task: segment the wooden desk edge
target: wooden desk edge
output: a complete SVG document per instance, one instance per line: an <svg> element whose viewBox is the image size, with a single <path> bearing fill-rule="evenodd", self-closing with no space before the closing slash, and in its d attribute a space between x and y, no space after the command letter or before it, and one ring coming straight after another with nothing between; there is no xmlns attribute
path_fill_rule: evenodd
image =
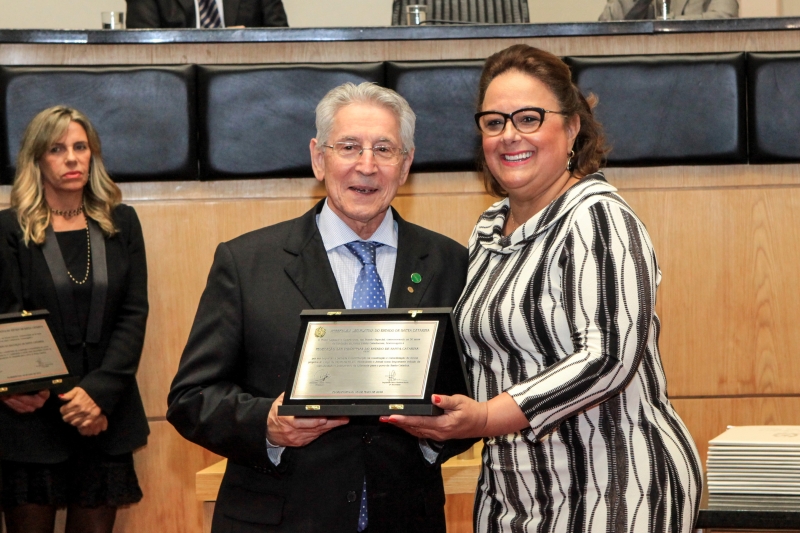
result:
<svg viewBox="0 0 800 533"><path fill-rule="evenodd" d="M442 465L442 474L446 494L473 494L475 490L481 466L481 459L479 456L471 459L461 459L454 457ZM196 473L196 500L203 502L211 502L216 500L219 489L228 461L225 459Z"/></svg>

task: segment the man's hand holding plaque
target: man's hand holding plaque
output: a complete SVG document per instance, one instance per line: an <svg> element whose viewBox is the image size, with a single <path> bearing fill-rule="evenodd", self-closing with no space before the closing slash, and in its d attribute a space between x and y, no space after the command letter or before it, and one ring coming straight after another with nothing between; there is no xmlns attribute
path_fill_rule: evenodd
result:
<svg viewBox="0 0 800 533"><path fill-rule="evenodd" d="M350 418L344 417L310 417L278 416L278 408L283 402L283 392L273 403L269 413L267 424L267 439L273 446L297 447L306 445L332 429L348 423Z"/></svg>

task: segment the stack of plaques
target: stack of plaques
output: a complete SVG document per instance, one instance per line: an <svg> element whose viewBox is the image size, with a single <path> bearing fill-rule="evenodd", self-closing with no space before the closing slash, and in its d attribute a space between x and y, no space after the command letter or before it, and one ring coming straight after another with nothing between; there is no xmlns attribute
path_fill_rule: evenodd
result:
<svg viewBox="0 0 800 533"><path fill-rule="evenodd" d="M724 509L746 509L779 510L800 508L800 426L741 426L731 428L709 442L707 469L709 508Z"/></svg>

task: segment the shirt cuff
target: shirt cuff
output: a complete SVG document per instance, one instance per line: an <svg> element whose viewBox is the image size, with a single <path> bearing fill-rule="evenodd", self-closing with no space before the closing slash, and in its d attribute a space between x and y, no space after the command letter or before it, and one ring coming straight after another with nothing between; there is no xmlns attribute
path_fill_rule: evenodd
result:
<svg viewBox="0 0 800 533"><path fill-rule="evenodd" d="M267 438L266 443L268 456L271 462L277 467L280 463L282 454L285 449L285 447L273 445Z"/></svg>
<svg viewBox="0 0 800 533"><path fill-rule="evenodd" d="M444 444L433 440L420 438L419 441L419 446L424 458L431 464L435 464L444 446Z"/></svg>

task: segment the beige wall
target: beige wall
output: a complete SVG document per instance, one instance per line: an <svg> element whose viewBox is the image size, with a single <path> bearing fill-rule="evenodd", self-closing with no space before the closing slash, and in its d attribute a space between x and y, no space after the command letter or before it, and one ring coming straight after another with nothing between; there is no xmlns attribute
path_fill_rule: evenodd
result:
<svg viewBox="0 0 800 533"><path fill-rule="evenodd" d="M0 28L27 29L101 29L101 11L125 10L125 0L0 0L0 12L2 16L0 23Z"/></svg>
<svg viewBox="0 0 800 533"><path fill-rule="evenodd" d="M782 3L780 15L783 16L800 16L800 0L782 0Z"/></svg>
<svg viewBox="0 0 800 533"><path fill-rule="evenodd" d="M0 11L3 15L0 27L26 29L36 28L59 29L100 29L100 11L125 10L125 0L0 0ZM386 26L390 24L392 0L338 0L334 2L327 0L283 0L291 27L302 27ZM602 10L606 0L565 0L558 2L550 0L528 0L532 22L545 23L550 22L595 21ZM800 0L740 0L741 17L782 16L800 16Z"/></svg>

